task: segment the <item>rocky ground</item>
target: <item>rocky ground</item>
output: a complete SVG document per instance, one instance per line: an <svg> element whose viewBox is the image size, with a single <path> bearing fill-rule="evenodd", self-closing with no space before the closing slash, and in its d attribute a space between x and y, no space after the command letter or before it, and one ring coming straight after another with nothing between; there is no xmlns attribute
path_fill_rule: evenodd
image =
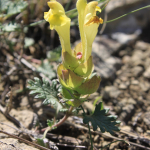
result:
<svg viewBox="0 0 150 150"><path fill-rule="evenodd" d="M97 149L108 144L114 140L118 140L122 139L127 140L130 144L129 148L124 142L117 142L112 144L108 149L137 149L148 149L150 142L150 120L149 118L150 104L149 100L150 96L150 44L139 40L138 37L128 41L126 44L123 44L103 36L97 36L93 46L93 54L95 66L95 70L102 76L102 82L100 87L98 93L92 94L89 99L90 101L85 103L84 107L90 111L93 108L92 103L98 96L102 96L99 99L104 101L105 107L110 109L110 113L118 116L118 120L122 121L121 126L121 131L113 137L108 134L103 134L99 131L93 133L94 144ZM38 121L45 128L47 118L53 117L55 112L48 106L43 106L41 100L34 99L28 95L26 91L21 91L23 85L23 79L27 79L33 73L27 70L23 73L22 70L16 70L8 77L7 75L7 80L2 80L1 84L1 110L0 125L1 130L28 140L32 141L31 132L35 136L33 133L37 130L35 125ZM64 144L68 144L65 149L82 149L82 147L88 150L89 138L87 127L84 126L81 118L75 117L70 117L66 123L48 135L49 140L54 142L53 144L60 149L64 149ZM1 149L21 149L25 150L28 149L32 150L37 149L27 145L23 141L19 141L13 137L1 133L0 135ZM5 97L9 90L8 84L12 86L13 96L13 106L10 101L11 93ZM4 106L7 100L10 105L10 112L5 110ZM4 58L4 50L0 58ZM7 54L7 59L11 59L11 56ZM63 114L59 114L58 118L62 118ZM71 148L76 146L78 148ZM19 78L19 84L17 82ZM17 91L18 87L20 91Z"/></svg>
<svg viewBox="0 0 150 150"><path fill-rule="evenodd" d="M98 34L94 41L92 54L96 72L100 74L102 81L98 91L89 97L89 102L83 103L87 113L93 110L93 103L95 100L99 103L102 99L105 107L110 109L110 114L116 115L121 122L120 126L121 130L120 132L116 132L114 136L107 133L101 133L100 130L96 131L92 131L92 135L95 150L103 148L104 149L115 150L113 149L141 150L150 149L150 66L150 59L149 26L149 20L148 16L143 24L134 24L130 28L130 22L136 18L140 22L142 22L141 18L147 14L148 9L140 14L142 17L138 17L139 13L126 18L124 24L122 19L106 27L106 32L102 35ZM55 70L59 60L56 62L52 62L52 59L47 52L57 46L59 40L57 35L53 32L47 31L49 25L44 23L40 26L30 27L26 35L31 37L35 40L35 44L25 49L21 59L20 56L20 50L23 44L19 41L23 35L16 33L12 33L8 35L8 39L19 42L14 46L14 50L12 54L10 45L6 45L0 42L0 110L0 150L32 150L43 149L34 145L36 137L41 138L43 133L39 131L47 126L46 120L53 118L55 114L55 110L49 106L44 106L41 99L34 99L33 96L29 95L29 91L27 88L27 79L33 79L33 77L47 77L56 78L56 74ZM61 126L46 135L51 150L73 150L90 149L90 139L87 126L83 124L82 117L72 116ZM106 11L108 16L115 19L116 11L126 13L127 10L133 9L134 4L135 9L143 6L149 4L148 0L144 0L144 5L141 1L135 0L133 2L126 0L127 5L116 1L113 9L110 4ZM71 27L71 41L74 46L79 40L79 32L77 27ZM40 66L42 57L46 61L51 61L50 65L54 67L46 68L49 72L44 72ZM64 113L59 113L57 117L59 119L63 117ZM115 142L109 146L104 148L104 147L111 142ZM60 51L59 48L54 51ZM126 144L123 140L127 140Z"/></svg>

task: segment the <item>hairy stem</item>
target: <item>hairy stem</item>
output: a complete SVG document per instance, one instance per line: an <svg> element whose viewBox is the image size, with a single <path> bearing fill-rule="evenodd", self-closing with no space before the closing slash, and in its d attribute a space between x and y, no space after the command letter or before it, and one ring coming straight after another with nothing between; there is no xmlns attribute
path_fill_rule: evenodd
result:
<svg viewBox="0 0 150 150"><path fill-rule="evenodd" d="M89 123L88 122L88 127L90 136L91 146L91 150L93 150L93 144L91 132ZM84 116L85 114L85 112L83 107L82 106L81 104L80 106L83 111Z"/></svg>
<svg viewBox="0 0 150 150"><path fill-rule="evenodd" d="M64 117L56 124L54 124L51 128L49 127L45 128L41 130L42 132L46 131L46 133L52 129L52 128L57 127L61 125L63 124L61 123L64 123L71 114L71 113L73 109L73 107L71 106ZM46 134L45 135L46 137Z"/></svg>
<svg viewBox="0 0 150 150"><path fill-rule="evenodd" d="M91 146L91 150L93 150L93 144L91 132L89 123L88 122L88 127L90 136Z"/></svg>

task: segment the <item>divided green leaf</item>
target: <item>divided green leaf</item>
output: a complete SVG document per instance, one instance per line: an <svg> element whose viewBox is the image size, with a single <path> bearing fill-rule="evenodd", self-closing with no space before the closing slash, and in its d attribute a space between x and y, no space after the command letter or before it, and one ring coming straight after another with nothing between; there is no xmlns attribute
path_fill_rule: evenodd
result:
<svg viewBox="0 0 150 150"><path fill-rule="evenodd" d="M27 48L35 43L34 39L32 38L25 37L25 43L24 47Z"/></svg>
<svg viewBox="0 0 150 150"><path fill-rule="evenodd" d="M4 11L7 10L8 7L11 2L10 0L0 0L0 11Z"/></svg>
<svg viewBox="0 0 150 150"><path fill-rule="evenodd" d="M8 32L19 31L20 29L20 25L16 23L11 22L8 24L4 24L2 27L2 31Z"/></svg>
<svg viewBox="0 0 150 150"><path fill-rule="evenodd" d="M42 62L41 66L38 68L37 69L38 71L43 73L44 75L50 79L57 77L56 76L56 74L49 62Z"/></svg>
<svg viewBox="0 0 150 150"><path fill-rule="evenodd" d="M118 126L115 125L120 124L120 121L116 121L117 117L112 115L106 116L109 111L109 109L103 109L103 105L101 101L100 103L96 105L94 113L90 116L86 116L85 114L83 121L86 124L90 122L92 123L93 128L94 132L97 128L97 125L103 133L106 131L113 135L115 133L112 131L120 131L120 130Z"/></svg>
<svg viewBox="0 0 150 150"><path fill-rule="evenodd" d="M4 2L1 2L2 1L4 0L0 0L2 10L3 12L5 9L6 13L6 16L9 17L18 13L22 12L28 5L28 3L26 1L22 0L15 1L5 0L6 1L6 5ZM4 5L4 9L3 7Z"/></svg>
<svg viewBox="0 0 150 150"><path fill-rule="evenodd" d="M54 51L51 51L47 52L47 57L50 62L54 62L55 61L61 62L62 61L61 58L61 51L62 49L60 45L59 47L58 47L54 49L52 50Z"/></svg>
<svg viewBox="0 0 150 150"><path fill-rule="evenodd" d="M38 94L34 97L36 98L40 98L44 99L43 104L47 105L50 104L56 109L59 110L63 107L62 106L59 101L57 97L58 90L57 86L57 82L56 80L52 80L51 86L49 82L49 81L43 78L42 81L38 78L36 77L35 77L33 82L33 80L29 80L28 82L29 84L28 88L31 90L30 94Z"/></svg>

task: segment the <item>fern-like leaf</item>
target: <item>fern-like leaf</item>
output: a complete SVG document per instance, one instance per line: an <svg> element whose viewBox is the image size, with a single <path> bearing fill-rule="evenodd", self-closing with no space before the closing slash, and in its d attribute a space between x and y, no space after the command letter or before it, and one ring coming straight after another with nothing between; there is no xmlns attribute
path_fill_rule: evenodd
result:
<svg viewBox="0 0 150 150"><path fill-rule="evenodd" d="M29 84L28 88L31 90L30 94L36 94L35 97L35 98L39 98L44 99L43 104L47 105L50 104L56 109L58 110L62 109L62 106L58 99L57 94L58 93L57 82L56 80L52 80L52 83L51 86L49 82L47 82L49 81L43 78L42 81L38 78L36 77L35 77L33 82L33 80L29 80L28 83Z"/></svg>

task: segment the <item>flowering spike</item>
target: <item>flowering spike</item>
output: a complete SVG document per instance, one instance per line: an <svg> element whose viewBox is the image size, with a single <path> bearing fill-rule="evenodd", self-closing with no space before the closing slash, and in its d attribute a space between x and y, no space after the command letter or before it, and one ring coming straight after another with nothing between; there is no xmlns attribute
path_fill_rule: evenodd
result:
<svg viewBox="0 0 150 150"><path fill-rule="evenodd" d="M62 46L62 62L63 63L58 66L57 71L58 77L60 82L63 87L62 90L62 94L66 97L70 99L71 98L68 94L67 90L70 90L73 95L78 99L81 95L85 95L90 94L94 92L98 89L100 81L101 80L99 76L95 75L91 77L90 76L92 73L94 67L91 54L92 48L92 44L97 33L99 24L103 24L103 20L97 16L96 15L96 11L101 12L101 8L97 6L99 2L93 1L87 4L87 0L78 0L76 5L78 13L78 19L81 39L81 43L77 44L73 51L72 49L71 51L70 42L70 18L68 18L65 14L64 7L63 9L62 5L55 0L50 0L52 1L48 2L48 6L51 7L49 11L44 13L44 19L50 23L50 29L55 29L59 35L61 44ZM76 101L68 105L77 106Z"/></svg>
<svg viewBox="0 0 150 150"><path fill-rule="evenodd" d="M44 19L50 23L50 28L51 30L54 29L56 30L60 37L61 44L63 49L69 53L71 54L72 53L70 45L70 18L68 18L65 14L64 7L63 9L62 5L55 0L50 0L52 1L48 2L48 7L49 5L50 9L49 11L44 13Z"/></svg>

